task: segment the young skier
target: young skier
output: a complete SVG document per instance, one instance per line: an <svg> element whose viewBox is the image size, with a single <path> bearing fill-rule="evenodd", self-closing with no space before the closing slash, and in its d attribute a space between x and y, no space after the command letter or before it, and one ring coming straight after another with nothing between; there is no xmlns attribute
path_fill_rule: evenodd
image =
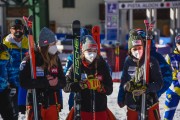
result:
<svg viewBox="0 0 180 120"><path fill-rule="evenodd" d="M175 37L175 41L176 47L173 52L167 55L166 58L167 61L170 66L171 64L172 72L172 83L168 90L167 89L166 94L165 107L164 120L173 120L174 115L177 107L179 103L180 97L180 34L179 34Z"/></svg>
<svg viewBox="0 0 180 120"><path fill-rule="evenodd" d="M166 61L164 57L159 53L156 51L155 42L153 39L151 42L151 48L150 55L154 57L158 62L160 67L163 79L163 81L164 83L162 88L158 91L157 92L158 97L159 99L161 95L168 89L172 82L172 71L170 66ZM145 45L146 39L146 35L145 31L139 28L135 30L137 31L137 33L143 38L144 42Z"/></svg>
<svg viewBox="0 0 180 120"><path fill-rule="evenodd" d="M0 43L0 114L3 119L4 120L16 120L13 117L13 110L9 97L10 92L9 89L9 84L13 84L14 81L9 81L8 76L8 69L7 67L9 63L10 58L10 54L9 56L7 45L6 47L3 43Z"/></svg>
<svg viewBox="0 0 180 120"><path fill-rule="evenodd" d="M128 42L128 52L129 56L126 59L123 70L120 87L118 95L118 103L120 107L124 107L124 105L127 105L127 110L128 108L127 115L127 120L138 120L139 114L141 111L141 97L143 93L146 94L146 115L148 118L148 120L160 120L159 108L158 103L157 91L160 90L163 84L162 77L158 62L157 62L155 58L151 57L150 58L150 72L149 70L150 76L149 74L150 79L149 84L143 85L144 73L144 63L145 57L144 46L142 37L138 34L136 30L131 30L129 34L130 34L130 36Z"/></svg>
<svg viewBox="0 0 180 120"><path fill-rule="evenodd" d="M81 57L82 61L81 68L81 80L78 82L74 82L73 77L73 66L71 66L66 75L66 81L67 83L65 88L64 89L65 92L80 92L81 96L81 119L88 120L93 120L94 117L97 120L104 120L108 119L107 106L107 95L111 94L113 90L113 86L112 79L110 75L109 69L106 64L104 60L101 56L97 54L97 45L92 36L88 35L87 35L83 37L82 46L82 53ZM71 117L75 115L69 115L67 119L69 120L74 119ZM73 111L74 109L70 110Z"/></svg>
<svg viewBox="0 0 180 120"><path fill-rule="evenodd" d="M65 85L66 81L63 72L59 56L58 55L58 50L56 44L55 34L50 30L48 28L44 27L41 31L39 36L38 49L35 53L36 63L36 72L37 78L32 80L31 78L31 74L30 61L29 56L25 57L20 66L20 80L21 86L27 89L31 89L35 88L36 90L37 97L38 113L39 117L43 120L57 120L59 116L60 104L59 95L59 89L62 89ZM33 118L33 112L32 105L33 103L32 98L32 94L31 90L28 90L28 116L27 120L32 120Z"/></svg>

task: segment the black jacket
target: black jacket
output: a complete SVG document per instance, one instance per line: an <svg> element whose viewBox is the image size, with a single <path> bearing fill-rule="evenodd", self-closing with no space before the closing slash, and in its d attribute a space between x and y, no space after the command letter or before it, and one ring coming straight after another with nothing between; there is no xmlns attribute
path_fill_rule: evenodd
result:
<svg viewBox="0 0 180 120"><path fill-rule="evenodd" d="M128 56L125 62L122 75L121 77L121 81L119 93L118 97L122 97L123 102L130 108L132 109L136 109L138 110L141 105L141 96L137 97L133 97L132 92L126 92L124 89L124 85L129 81L133 79L137 74L137 67L138 69L139 67L138 78L136 78L137 81L142 82L144 78L144 58L142 58L139 62L139 66L137 66L137 62L134 62L134 61L132 57ZM150 57L150 66L149 79L149 83L147 87L146 94L146 100L147 108L152 106L156 103L158 102L157 91L159 91L163 85L163 83L161 71L159 67L159 65L156 59L152 57Z"/></svg>
<svg viewBox="0 0 180 120"><path fill-rule="evenodd" d="M107 96L105 95L109 95L111 94L113 90L113 86L112 79L110 75L109 69L106 64L105 60L101 57L97 58L96 58L93 63L92 63L87 67L85 67L82 63L81 70L81 74L91 75L95 75L97 71L97 77L102 79L99 79L104 86L106 92L102 93L95 91L95 111L105 111L107 108ZM67 83L65 88L64 89L65 92L80 92L81 96L81 111L92 112L93 108L92 109L93 105L92 103L93 98L93 94L92 90L86 89L82 90L79 85L79 82L74 82L73 79L73 67L72 65L66 75L66 81ZM97 64L97 68L96 66Z"/></svg>
<svg viewBox="0 0 180 120"><path fill-rule="evenodd" d="M65 76L64 76L60 60L60 58L58 59L59 63L58 68L54 68L58 71L55 72L57 73L51 72L46 69L42 70L44 69L40 68L41 65L42 67L43 61L41 54L38 52L37 51L35 55L36 59L36 72L37 78L34 80L31 79L31 74L30 61L29 56L26 56L23 60L20 66L20 85L24 88L28 89L32 89L35 88L36 90L36 91L38 102L43 104L44 105L53 105L56 103L55 98L55 93L54 95L55 91L58 99L58 103L60 103L59 98L60 98L59 95L60 95L59 90L63 88L65 86L66 82ZM50 86L48 81L45 76L47 75L51 75L55 77L57 76L58 78L58 83L56 86L52 87ZM32 102L32 98L31 91L29 95L28 93L28 101L30 105Z"/></svg>

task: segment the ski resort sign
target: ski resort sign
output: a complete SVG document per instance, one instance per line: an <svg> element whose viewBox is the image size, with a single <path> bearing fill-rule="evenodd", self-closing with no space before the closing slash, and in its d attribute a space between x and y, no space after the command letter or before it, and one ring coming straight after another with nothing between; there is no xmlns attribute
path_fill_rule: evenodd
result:
<svg viewBox="0 0 180 120"><path fill-rule="evenodd" d="M156 8L160 9L167 8L179 8L180 6L180 1L176 1L172 2L141 2L137 3L139 2L132 3L134 2L128 3L119 3L119 9L145 9Z"/></svg>

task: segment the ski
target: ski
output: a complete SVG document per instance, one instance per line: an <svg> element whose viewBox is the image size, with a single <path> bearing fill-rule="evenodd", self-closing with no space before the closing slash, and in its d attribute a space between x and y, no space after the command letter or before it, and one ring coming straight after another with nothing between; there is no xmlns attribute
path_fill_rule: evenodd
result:
<svg viewBox="0 0 180 120"><path fill-rule="evenodd" d="M73 64L74 78L74 82L79 82L77 81L81 80L81 69L80 71L81 66L80 51L80 25L81 27L80 22L79 20L75 20L74 22L73 20L72 27L74 40L73 38ZM81 100L81 96L79 92L76 92L74 98L74 108L75 112L74 116L74 120L81 120L81 115L80 117L81 109L81 103L80 105Z"/></svg>
<svg viewBox="0 0 180 120"><path fill-rule="evenodd" d="M35 45L32 33L32 25L33 21L33 17L32 15L28 17L28 18L24 16L23 17L23 18L25 22L25 24L28 30L28 41L29 51L30 59L31 71L31 75L32 79L36 79L36 70L35 55L34 51ZM33 97L33 106L34 116L34 120L38 120L38 114L37 103L36 94L36 90L34 89L32 89Z"/></svg>
<svg viewBox="0 0 180 120"><path fill-rule="evenodd" d="M98 26L94 26L92 29L92 36L96 42L98 47L98 53L100 56L100 27ZM93 113L93 120L97 119L96 118L95 116L96 116L95 112L96 114L95 109L95 103L96 105L95 100L96 102L95 92L96 91L92 90L92 95L93 101L92 99L93 107L93 111L92 109Z"/></svg>
<svg viewBox="0 0 180 120"><path fill-rule="evenodd" d="M100 27L98 26L94 26L92 29L92 35L98 46L98 54L100 54Z"/></svg>
<svg viewBox="0 0 180 120"><path fill-rule="evenodd" d="M145 75L144 73L144 78L143 83L144 85L149 83L149 72L150 64L149 66L150 60L150 54L151 46L152 34L151 36L153 26L154 26L155 21L154 21L151 23L150 23L146 20L144 20L144 22L146 29L146 41L145 54L145 58L144 71ZM140 119L142 120L146 120L147 119L146 110L146 94L142 94L141 109Z"/></svg>

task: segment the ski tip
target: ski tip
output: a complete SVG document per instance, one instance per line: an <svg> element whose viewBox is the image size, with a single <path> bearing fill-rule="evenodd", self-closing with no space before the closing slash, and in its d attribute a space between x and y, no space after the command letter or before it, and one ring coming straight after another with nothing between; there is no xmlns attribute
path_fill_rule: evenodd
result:
<svg viewBox="0 0 180 120"><path fill-rule="evenodd" d="M77 24L81 22L79 20L75 20L74 19L73 24Z"/></svg>
<svg viewBox="0 0 180 120"><path fill-rule="evenodd" d="M93 33L100 34L100 27L98 26L94 26L92 29L92 35Z"/></svg>
<svg viewBox="0 0 180 120"><path fill-rule="evenodd" d="M28 17L28 21L31 21L32 23L33 19L33 15L31 15Z"/></svg>
<svg viewBox="0 0 180 120"><path fill-rule="evenodd" d="M26 22L28 19L28 18L24 16L23 17L23 18Z"/></svg>

